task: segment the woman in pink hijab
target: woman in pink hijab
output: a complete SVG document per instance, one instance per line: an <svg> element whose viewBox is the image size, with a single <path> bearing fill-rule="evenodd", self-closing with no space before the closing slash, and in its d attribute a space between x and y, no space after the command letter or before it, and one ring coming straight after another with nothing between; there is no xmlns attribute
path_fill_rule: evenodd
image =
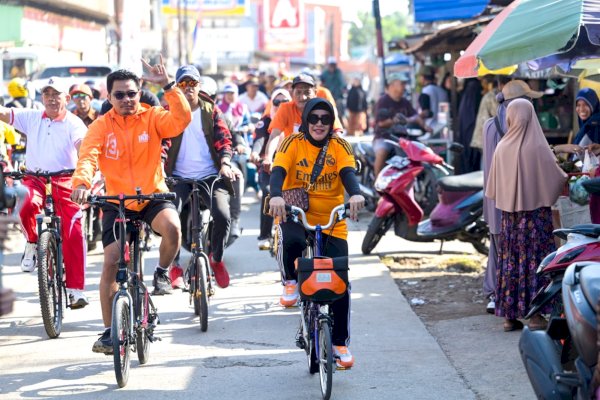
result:
<svg viewBox="0 0 600 400"><path fill-rule="evenodd" d="M531 299L545 282L539 280L535 273L537 266L546 255L555 250L553 235L552 215L550 207L555 203L567 179L567 175L560 169L543 133L531 102L526 99L515 99L508 105L506 115L508 130L496 148L485 190L486 197L495 200L496 207L502 211L495 314L505 318L504 331L510 331L523 328L523 324L518 319L522 318L528 313ZM538 314L530 319L529 329L545 329L546 321Z"/></svg>

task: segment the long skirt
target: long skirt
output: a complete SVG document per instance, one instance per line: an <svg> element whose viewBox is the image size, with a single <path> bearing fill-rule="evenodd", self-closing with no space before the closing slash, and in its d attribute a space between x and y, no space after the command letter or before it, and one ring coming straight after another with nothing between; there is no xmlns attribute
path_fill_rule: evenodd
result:
<svg viewBox="0 0 600 400"><path fill-rule="evenodd" d="M551 209L547 206L532 211L512 212L502 212L501 222L500 245L498 257L498 271L496 293L496 315L508 319L516 319L523 318L528 313L532 299L539 289L547 284L548 278L539 279L535 273L538 266L544 257L556 249L552 233L553 229ZM542 313L549 313L552 307L550 304Z"/></svg>

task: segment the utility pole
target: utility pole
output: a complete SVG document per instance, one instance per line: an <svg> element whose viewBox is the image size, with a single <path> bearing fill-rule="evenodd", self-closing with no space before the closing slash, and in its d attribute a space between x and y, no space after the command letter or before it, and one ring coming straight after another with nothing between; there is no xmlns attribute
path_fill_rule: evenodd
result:
<svg viewBox="0 0 600 400"><path fill-rule="evenodd" d="M377 45L377 57L378 57L381 70L381 83L380 92L383 96L385 89L387 83L386 78L384 58L383 36L382 33L381 19L379 3L379 0L373 0L373 13L375 21L375 25Z"/></svg>

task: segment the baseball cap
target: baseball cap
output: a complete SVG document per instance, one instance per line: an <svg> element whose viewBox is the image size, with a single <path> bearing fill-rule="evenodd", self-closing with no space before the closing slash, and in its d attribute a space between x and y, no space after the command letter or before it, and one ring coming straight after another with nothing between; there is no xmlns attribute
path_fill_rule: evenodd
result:
<svg viewBox="0 0 600 400"><path fill-rule="evenodd" d="M330 64L337 64L337 61L335 57L331 56L329 58L328 56L327 63Z"/></svg>
<svg viewBox="0 0 600 400"><path fill-rule="evenodd" d="M406 82L410 81L408 74L399 72L395 72L390 74L387 76L387 82L390 83L394 81L398 80L402 82Z"/></svg>
<svg viewBox="0 0 600 400"><path fill-rule="evenodd" d="M250 78L246 83L246 85L252 85L259 86L259 82L257 78L253 77L254 78Z"/></svg>
<svg viewBox="0 0 600 400"><path fill-rule="evenodd" d="M231 83L226 83L223 87L222 93L233 93L238 94L238 88L236 84L229 82Z"/></svg>
<svg viewBox="0 0 600 400"><path fill-rule="evenodd" d="M198 70L195 66L191 65L186 65L179 67L176 73L176 82L179 83L183 78L188 77L196 81L200 82L201 78L200 74Z"/></svg>
<svg viewBox="0 0 600 400"><path fill-rule="evenodd" d="M77 84L79 85L74 85L71 89L69 94L72 96L77 93L82 93L88 95L91 99L93 96L93 94L91 89L88 85L84 84Z"/></svg>
<svg viewBox="0 0 600 400"><path fill-rule="evenodd" d="M294 78L292 82L292 88L293 88L298 84L302 83L307 84L314 87L315 85L316 87L315 82L313 78L309 75L304 73L301 73Z"/></svg>
<svg viewBox="0 0 600 400"><path fill-rule="evenodd" d="M69 93L69 89L65 82L59 78L54 76L48 79L43 85L41 89L41 93L45 90L50 87L54 89L58 92L64 93L67 94Z"/></svg>
<svg viewBox="0 0 600 400"><path fill-rule="evenodd" d="M539 98L543 96L543 92L535 91L532 90L527 83L521 80L513 80L504 85L502 92L504 100L509 100L517 98L526 96L530 98Z"/></svg>

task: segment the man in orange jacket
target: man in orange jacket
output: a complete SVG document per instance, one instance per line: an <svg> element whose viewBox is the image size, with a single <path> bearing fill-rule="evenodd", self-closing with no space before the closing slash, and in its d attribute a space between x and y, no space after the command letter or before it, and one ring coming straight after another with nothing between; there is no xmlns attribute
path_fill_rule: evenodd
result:
<svg viewBox="0 0 600 400"><path fill-rule="evenodd" d="M91 124L81 146L79 160L72 181L74 189L71 199L80 203L85 202L97 166L105 177L107 195L134 194L139 186L143 194L168 192L161 162L161 140L179 135L191 121L191 109L182 92L169 79L161 58L161 63L152 67L144 62L151 73L143 79L163 86L170 111L160 107L151 107L140 104L140 79L130 71L120 70L112 72L107 78L108 99L114 108ZM172 202L155 200L141 204L133 202L127 206L129 213L138 215L162 237L159 259L154 276L154 294L165 294L170 292L171 287L168 277L168 269L180 247L181 229L178 214ZM112 315L112 299L118 288L115 280L119 255L119 249L113 233L113 225L118 214L113 208L105 208L103 215L103 229L104 261L100 284L100 297L105 333L94 343L93 352L112 354L110 330Z"/></svg>

